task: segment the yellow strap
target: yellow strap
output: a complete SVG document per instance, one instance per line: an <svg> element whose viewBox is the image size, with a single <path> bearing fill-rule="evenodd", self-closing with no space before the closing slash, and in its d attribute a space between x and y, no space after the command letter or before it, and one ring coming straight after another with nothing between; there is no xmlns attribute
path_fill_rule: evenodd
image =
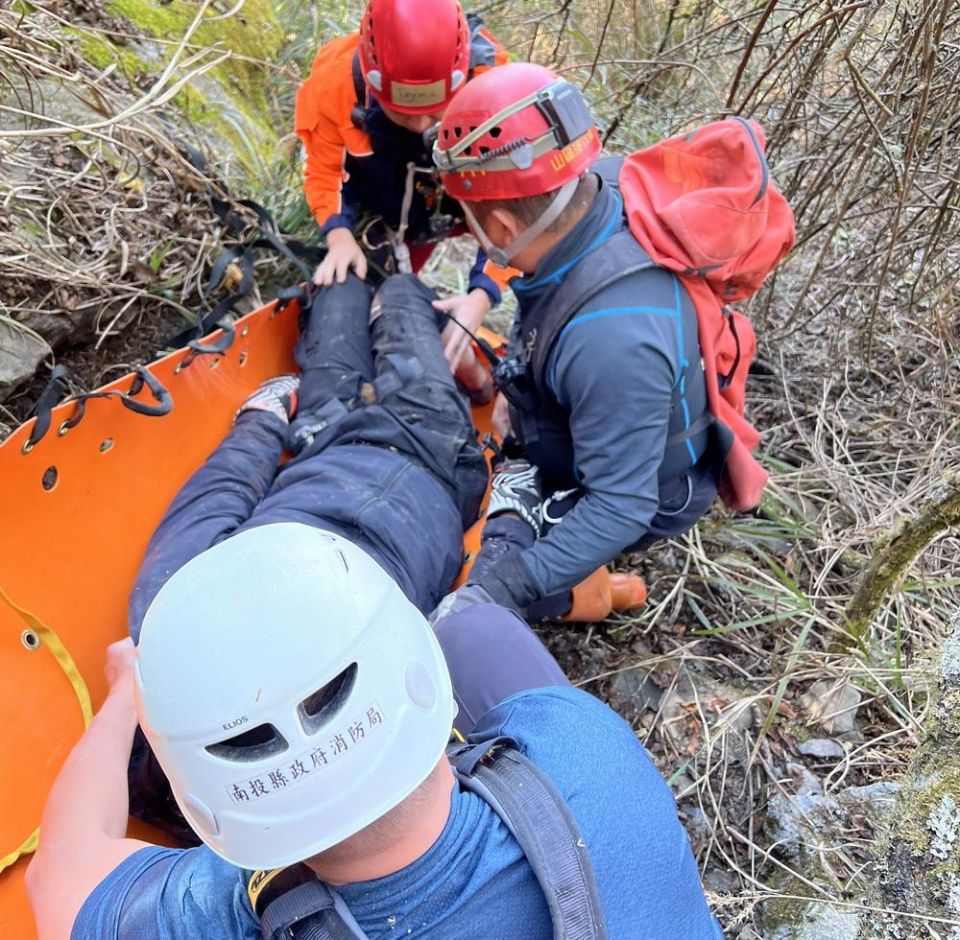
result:
<svg viewBox="0 0 960 940"><path fill-rule="evenodd" d="M253 911L257 912L257 899L262 892L276 876L287 869L282 867L277 869L255 871L248 882L248 898Z"/></svg>
<svg viewBox="0 0 960 940"><path fill-rule="evenodd" d="M61 668L73 688L78 700L85 729L92 719L92 705L88 689L71 656L55 632L32 614L15 604L0 587L0 600L7 604L39 637L42 645L46 645L52 655ZM21 857L36 850L39 837L39 829L35 829L20 846L0 858L0 872L11 865Z"/></svg>

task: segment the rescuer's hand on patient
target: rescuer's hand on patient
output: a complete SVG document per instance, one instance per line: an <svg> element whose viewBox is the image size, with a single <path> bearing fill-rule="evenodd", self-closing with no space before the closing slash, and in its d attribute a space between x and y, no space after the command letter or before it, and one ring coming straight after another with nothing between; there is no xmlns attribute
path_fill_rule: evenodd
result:
<svg viewBox="0 0 960 940"><path fill-rule="evenodd" d="M334 283L344 283L351 267L361 280L365 279L367 271L367 259L349 228L334 228L327 233L326 238L328 249L326 255L314 273L313 282L319 286L328 286Z"/></svg>
<svg viewBox="0 0 960 940"><path fill-rule="evenodd" d="M475 288L465 295L460 295L432 302L434 308L451 316L451 320L444 329L441 335L445 355L454 373L471 341L470 333L475 333L492 306L489 295L483 289Z"/></svg>

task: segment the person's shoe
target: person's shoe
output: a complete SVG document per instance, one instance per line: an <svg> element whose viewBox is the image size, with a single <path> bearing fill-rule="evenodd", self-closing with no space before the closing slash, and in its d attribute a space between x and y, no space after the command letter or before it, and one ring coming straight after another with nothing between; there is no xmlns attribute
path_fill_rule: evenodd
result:
<svg viewBox="0 0 960 940"><path fill-rule="evenodd" d="M525 460L517 459L504 461L495 468L491 484L491 493L487 511L487 519L506 513L514 513L530 525L539 537L542 520L542 497L539 484L539 468Z"/></svg>
<svg viewBox="0 0 960 940"><path fill-rule="evenodd" d="M300 380L299 376L287 374L274 377L261 384L254 393L247 398L237 411L236 418L247 411L258 410L273 414L285 424L289 424L290 419L295 415L297 407L297 399Z"/></svg>

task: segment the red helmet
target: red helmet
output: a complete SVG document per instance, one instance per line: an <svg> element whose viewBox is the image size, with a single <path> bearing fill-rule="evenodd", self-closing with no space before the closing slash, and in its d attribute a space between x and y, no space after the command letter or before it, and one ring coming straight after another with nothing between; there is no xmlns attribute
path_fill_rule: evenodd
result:
<svg viewBox="0 0 960 940"><path fill-rule="evenodd" d="M602 147L594 120L579 89L539 65L524 63L502 65L473 79L445 111L434 148L434 161L439 168L445 188L450 195L464 201L517 198L548 193L579 177L598 156Z"/></svg>
<svg viewBox="0 0 960 940"><path fill-rule="evenodd" d="M470 33L466 19L457 0L369 0L361 21L359 50L362 73L370 93L386 107L405 114L429 114L443 109L468 76L470 59Z"/></svg>

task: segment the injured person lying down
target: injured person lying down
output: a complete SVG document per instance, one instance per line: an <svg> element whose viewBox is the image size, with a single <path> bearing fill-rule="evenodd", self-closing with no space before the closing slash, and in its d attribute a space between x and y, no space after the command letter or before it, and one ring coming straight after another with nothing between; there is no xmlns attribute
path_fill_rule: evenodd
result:
<svg viewBox="0 0 960 940"><path fill-rule="evenodd" d="M131 600L130 639L108 651L106 701L66 762L49 796L27 884L42 940L149 940L153 938L461 938L718 938L672 796L629 726L595 698L571 687L553 657L516 613L489 603L470 604L432 625L425 619L459 571L464 527L475 518L488 476L466 404L446 367L429 291L410 276L387 280L375 297L356 279L323 290L313 305L296 353L303 376L272 379L244 403L227 438L180 491L149 544ZM165 848L125 837L128 807L193 848Z"/></svg>

